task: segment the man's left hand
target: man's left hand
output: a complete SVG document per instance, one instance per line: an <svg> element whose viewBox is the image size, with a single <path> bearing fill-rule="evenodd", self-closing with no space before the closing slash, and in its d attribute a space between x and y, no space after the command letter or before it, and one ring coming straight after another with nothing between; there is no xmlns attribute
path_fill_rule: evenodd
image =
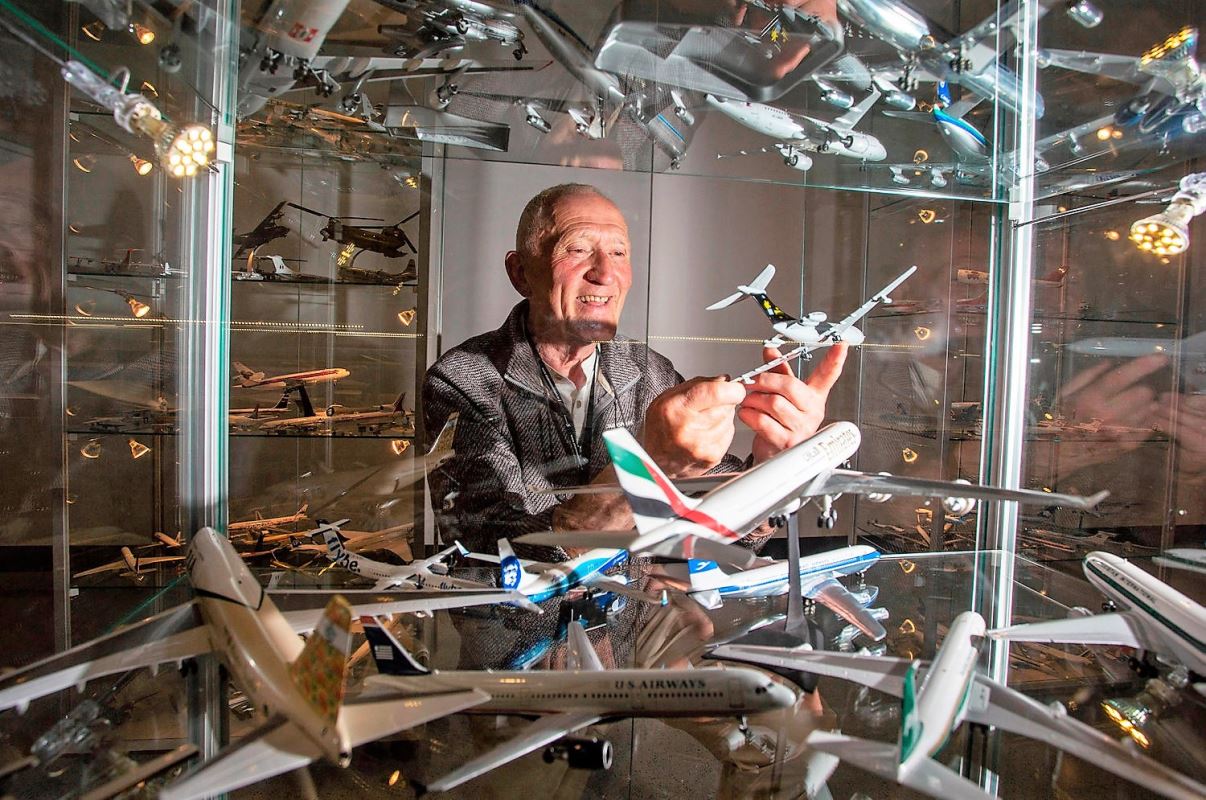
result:
<svg viewBox="0 0 1206 800"><path fill-rule="evenodd" d="M752 451L755 463L760 463L782 451L803 441L815 433L824 419L827 399L832 388L841 374L849 345L839 343L827 349L823 358L805 381L795 377L786 361L757 376L747 387L747 396L739 408L738 417L756 433ZM781 356L775 348L764 348L764 362L769 362Z"/></svg>

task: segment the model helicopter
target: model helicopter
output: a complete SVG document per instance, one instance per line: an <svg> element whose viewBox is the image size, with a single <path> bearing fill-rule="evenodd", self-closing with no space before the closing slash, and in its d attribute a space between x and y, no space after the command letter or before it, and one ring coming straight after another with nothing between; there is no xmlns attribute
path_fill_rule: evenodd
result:
<svg viewBox="0 0 1206 800"><path fill-rule="evenodd" d="M358 217L341 217L333 216L293 203L287 204L304 212L325 218L327 222L320 232L324 241L332 240L340 244L357 248L360 252L369 251L378 253L387 258L398 258L405 254L415 254L418 250L401 227L419 215L419 211L414 212L392 225L347 225L348 220L383 221L378 218ZM359 256L359 251L349 265Z"/></svg>
<svg viewBox="0 0 1206 800"><path fill-rule="evenodd" d="M232 257L237 259L249 252L254 252L261 246L289 234L291 230L288 226L279 223L284 213L283 208L287 205L292 205L285 201L281 201L251 230L245 233L233 235L232 242L238 246Z"/></svg>

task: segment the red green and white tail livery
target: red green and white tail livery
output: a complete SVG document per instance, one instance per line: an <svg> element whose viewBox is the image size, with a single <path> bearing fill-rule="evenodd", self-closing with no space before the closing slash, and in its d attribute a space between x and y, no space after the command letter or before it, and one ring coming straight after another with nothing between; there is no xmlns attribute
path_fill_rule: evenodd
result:
<svg viewBox="0 0 1206 800"><path fill-rule="evenodd" d="M602 434L616 470L620 486L633 510L637 534L611 531L538 533L524 536L517 541L572 547L620 548L673 558L712 560L744 569L760 562L747 550L730 546L764 522L796 512L811 500L819 509L818 525L832 528L837 518L832 502L843 493L861 494L873 502L883 502L896 494L939 498L951 513L970 513L978 499L1009 500L1046 506L1060 505L1091 510L1107 493L1086 497L1019 489L1001 489L962 482L898 477L885 473L872 474L841 468L857 452L861 439L859 428L850 422L835 422L823 428L811 437L743 473L737 474L696 500L682 493L625 428L615 428ZM598 486L557 489L557 494L599 490Z"/></svg>
<svg viewBox="0 0 1206 800"><path fill-rule="evenodd" d="M866 740L820 729L809 734L807 744L884 778L941 800L988 800L989 794L933 757L941 752L952 732L963 722L995 727L1050 744L1101 769L1168 797L1184 800L1206 796L1205 786L1143 755L1139 748L1130 747L1069 716L1061 705L1045 705L978 673L976 667L986 627L981 615L969 611L956 616L933 661L927 667L911 659L817 651L810 649L747 645L725 645L714 649L709 657L809 673L856 682L902 698L900 743L896 744Z"/></svg>

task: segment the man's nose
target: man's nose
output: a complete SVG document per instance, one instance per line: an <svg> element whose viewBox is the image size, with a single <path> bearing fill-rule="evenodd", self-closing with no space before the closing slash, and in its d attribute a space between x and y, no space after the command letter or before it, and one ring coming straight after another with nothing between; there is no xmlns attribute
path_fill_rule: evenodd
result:
<svg viewBox="0 0 1206 800"><path fill-rule="evenodd" d="M586 276L587 280L598 284L609 285L616 281L622 268L621 259L605 252L598 252L591 258L591 267Z"/></svg>

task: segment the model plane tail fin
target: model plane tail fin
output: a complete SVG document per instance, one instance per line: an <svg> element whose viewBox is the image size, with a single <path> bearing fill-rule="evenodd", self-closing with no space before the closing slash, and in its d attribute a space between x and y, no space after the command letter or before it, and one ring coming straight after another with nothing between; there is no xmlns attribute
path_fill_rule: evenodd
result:
<svg viewBox="0 0 1206 800"><path fill-rule="evenodd" d="M918 715L916 691L916 676L919 666L919 662L914 661L905 673L902 697L902 721L899 747L898 764L902 764L906 762L918 744L922 731L922 723Z"/></svg>
<svg viewBox="0 0 1206 800"><path fill-rule="evenodd" d="M392 406L392 410L396 412L400 412L404 411L404 403L406 392L402 391L397 398Z"/></svg>
<svg viewBox="0 0 1206 800"><path fill-rule="evenodd" d="M500 585L503 589L523 593L532 584L538 580L536 577L526 572L521 561L517 558L509 541L504 538L500 538L497 543L499 556L500 578Z"/></svg>
<svg viewBox="0 0 1206 800"><path fill-rule="evenodd" d="M317 627L309 638L302 652L290 666L290 674L296 686L322 718L333 724L337 719L342 702L347 661L350 644L351 607L341 595L335 595L330 600Z"/></svg>
<svg viewBox="0 0 1206 800"><path fill-rule="evenodd" d="M434 457L440 457L453 454L453 446L457 421L459 416L459 412L453 412L448 418L427 455Z"/></svg>
<svg viewBox="0 0 1206 800"><path fill-rule="evenodd" d="M414 658L389 630L375 617L361 617L361 621L370 649L370 653L376 665L379 674L409 676L430 674L430 670L418 663Z"/></svg>
<svg viewBox="0 0 1206 800"><path fill-rule="evenodd" d="M617 474L618 481L632 509L637 529L642 534L649 532L669 521L681 518L697 505L696 501L682 494L643 449L626 429L615 428L605 432L603 436Z"/></svg>

